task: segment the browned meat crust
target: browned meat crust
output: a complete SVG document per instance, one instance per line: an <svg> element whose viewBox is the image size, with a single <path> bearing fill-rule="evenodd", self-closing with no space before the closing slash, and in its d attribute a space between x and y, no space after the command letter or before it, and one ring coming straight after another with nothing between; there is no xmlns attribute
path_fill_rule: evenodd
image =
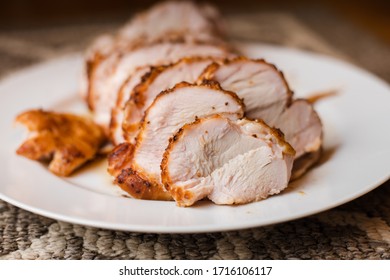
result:
<svg viewBox="0 0 390 280"><path fill-rule="evenodd" d="M139 110L144 107L145 99L144 93L157 76L168 67L166 66L158 66L156 67L152 67L150 71L143 76L140 83L136 86L131 94L130 99L126 103L124 111L124 120L122 126L124 133L124 137L127 141L131 141L131 136L138 131L139 124L133 124L126 121L128 118L128 114L133 110Z"/></svg>
<svg viewBox="0 0 390 280"><path fill-rule="evenodd" d="M91 111L94 111L95 106L94 105L94 99L92 85L91 81L93 78L97 66L106 58L99 53L97 53L91 58L86 60L85 70L88 83L87 89L86 100L88 107Z"/></svg>
<svg viewBox="0 0 390 280"><path fill-rule="evenodd" d="M108 155L108 172L115 177L114 183L121 187L125 191L130 194L133 198L151 200L172 200L170 194L162 189L158 184L154 183L149 179L141 177L143 176L132 169L131 164L134 146L128 143L123 143L115 147L116 148Z"/></svg>
<svg viewBox="0 0 390 280"><path fill-rule="evenodd" d="M90 120L83 117L71 114L64 114L51 112L40 110L29 110L17 116L15 121L24 125L29 131L35 134L23 142L16 152L18 154L33 160L49 161L49 170L55 174L61 176L68 176L75 170L89 160L95 157L100 147L105 143L106 139L102 129Z"/></svg>

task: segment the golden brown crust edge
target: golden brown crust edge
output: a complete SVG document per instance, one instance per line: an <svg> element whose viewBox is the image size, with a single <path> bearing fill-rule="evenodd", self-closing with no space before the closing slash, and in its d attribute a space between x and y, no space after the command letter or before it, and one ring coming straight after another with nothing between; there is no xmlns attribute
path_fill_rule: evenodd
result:
<svg viewBox="0 0 390 280"><path fill-rule="evenodd" d="M154 200L173 200L170 194L162 189L160 185L149 178L144 177L142 173L136 172L132 166L132 159L134 151L134 146L128 143L122 143L114 148L114 150L108 155L108 172L115 177L114 182L118 186L132 197L137 199Z"/></svg>
<svg viewBox="0 0 390 280"><path fill-rule="evenodd" d="M95 157L101 146L107 141L103 131L99 126L88 119L83 117L71 114L56 113L48 111L38 110L30 110L20 114L16 117L15 122L21 123L31 132L37 133L25 141L20 145L16 152L17 154L33 160L45 161L49 161L49 170L59 176L69 176L82 165Z"/></svg>

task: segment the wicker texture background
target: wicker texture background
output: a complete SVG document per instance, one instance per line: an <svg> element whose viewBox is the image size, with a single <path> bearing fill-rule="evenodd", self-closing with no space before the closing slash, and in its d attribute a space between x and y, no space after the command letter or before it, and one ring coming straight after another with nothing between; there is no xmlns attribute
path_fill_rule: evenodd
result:
<svg viewBox="0 0 390 280"><path fill-rule="evenodd" d="M105 230L66 223L46 218L20 209L0 200L0 259L390 259L390 180L376 190L356 200L332 210L313 216L294 221L276 225L239 231L217 233L180 235L176 234L146 234ZM368 35L341 20L317 11L316 13L261 13L229 16L230 34L233 39L265 42L298 48L328 54L356 64L390 81L390 60L390 49ZM66 26L43 29L5 31L0 33L0 77L8 75L19 69L66 53L83 50L92 38L102 32L108 32L116 28L119 24L95 23L90 25Z"/></svg>

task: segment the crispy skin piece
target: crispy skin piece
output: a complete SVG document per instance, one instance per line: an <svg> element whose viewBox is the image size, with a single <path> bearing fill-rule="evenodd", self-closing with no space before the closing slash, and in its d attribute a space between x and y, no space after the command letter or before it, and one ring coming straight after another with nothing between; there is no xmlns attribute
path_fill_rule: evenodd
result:
<svg viewBox="0 0 390 280"><path fill-rule="evenodd" d="M16 117L15 121L24 125L33 134L26 141L21 144L16 153L33 160L49 161L49 170L59 176L68 176L75 170L89 160L94 158L99 149L106 141L103 131L100 127L87 118L71 114L65 114L39 110L30 110L21 114Z"/></svg>

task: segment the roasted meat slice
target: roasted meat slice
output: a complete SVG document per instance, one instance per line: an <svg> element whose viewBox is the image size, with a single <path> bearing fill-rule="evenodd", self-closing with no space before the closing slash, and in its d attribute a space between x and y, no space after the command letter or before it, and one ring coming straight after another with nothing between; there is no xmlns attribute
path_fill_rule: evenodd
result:
<svg viewBox="0 0 390 280"><path fill-rule="evenodd" d="M16 122L23 124L33 134L16 150L18 154L33 160L50 161L49 170L59 176L68 176L76 169L89 160L93 159L106 140L102 129L97 125L88 119L77 115L57 113L40 110L30 110L21 114L16 117Z"/></svg>
<svg viewBox="0 0 390 280"><path fill-rule="evenodd" d="M303 99L297 99L292 104L279 118L275 126L283 132L287 141L293 146L296 151L296 159L306 153L318 151L322 143L322 125L319 117L310 103Z"/></svg>
<svg viewBox="0 0 390 280"><path fill-rule="evenodd" d="M93 70L97 64L99 64L103 58L109 55L109 53L113 51L114 42L114 38L109 35L106 34L96 37L85 52L84 56L85 60L84 68L82 72L80 88L80 93L83 99L88 102L89 83Z"/></svg>
<svg viewBox="0 0 390 280"><path fill-rule="evenodd" d="M111 142L115 145L122 143L125 139L123 133L122 125L124 118L124 109L127 102L128 101L133 90L142 80L142 77L150 71L151 71L151 67L147 66L136 69L133 73L125 82L121 87L118 93L116 104L112 109L110 125L109 130L109 134Z"/></svg>
<svg viewBox="0 0 390 280"><path fill-rule="evenodd" d="M278 119L275 125L278 128L284 133L286 139L296 151L296 161L294 164L294 168L292 177L296 178L304 174L306 170L316 162L319 158L322 142L322 124L318 115L311 104L306 100L302 99L298 99L293 101L290 107L287 108Z"/></svg>
<svg viewBox="0 0 390 280"><path fill-rule="evenodd" d="M246 107L246 116L252 119L262 119L269 125L279 128L285 135L285 139L293 146L296 151L296 168L294 168L292 178L296 178L302 174L319 159L320 149L322 142L322 126L319 117L311 105L306 100L298 100L292 101L292 92L289 87L281 72L277 70L275 66L267 63L263 60L256 60L239 57L232 59L226 60L221 63L214 63L210 65L200 77L200 81L204 79L218 81L224 89L236 92L239 97L243 99Z"/></svg>
<svg viewBox="0 0 390 280"><path fill-rule="evenodd" d="M122 54L132 52L138 49L149 47L155 44L166 43L170 42L177 43L224 45L225 43L222 38L224 25L219 13L213 6L196 4L188 1L168 1L156 5L145 11L134 16L128 23L123 26L115 36L105 34L95 39L86 51L85 56L86 61L81 88L82 95L87 99L90 85L90 77L94 70L101 62L110 57L111 54L116 52ZM89 100L89 105L93 110L93 105Z"/></svg>
<svg viewBox="0 0 390 280"><path fill-rule="evenodd" d="M214 63L209 66L200 78L200 80L204 79L217 81L223 89L235 92L239 97L243 99L246 107L246 116L253 119L261 119L271 126L274 125L279 116L291 102L292 92L289 88L287 83L282 74L274 65L268 63L263 60L250 59L241 57L226 60L221 63Z"/></svg>
<svg viewBox="0 0 390 280"><path fill-rule="evenodd" d="M171 1L158 4L146 11L137 15L133 18L123 27L119 31L118 36L122 39L144 45L164 41L176 41L178 40L191 43L198 42L204 42L209 43L220 39L223 33L223 21L220 16L218 11L212 6L208 5L198 5L193 2L187 1Z"/></svg>
<svg viewBox="0 0 390 280"><path fill-rule="evenodd" d="M196 56L222 57L228 54L228 50L223 47L213 45L195 44L171 43L163 43L137 49L128 53L114 52L100 62L91 66L89 71L88 100L88 104L94 114L94 120L103 127L108 128L112 109L115 105L119 89L129 76L133 74L136 69L145 66L154 66L174 63L183 57Z"/></svg>
<svg viewBox="0 0 390 280"><path fill-rule="evenodd" d="M192 58L185 58L176 63L171 65L154 67L151 71L142 78L142 82L135 87L132 91L131 96L125 107L123 125L123 129L126 133L125 137L128 142L134 143L134 138L137 134L139 129L140 123L145 111L150 105L161 91L171 88L178 83L183 82L194 83L207 66L213 61L211 58L190 57Z"/></svg>
<svg viewBox="0 0 390 280"><path fill-rule="evenodd" d="M182 1L168 1L156 5L145 11L136 15L127 23L123 26L115 36L105 34L100 36L93 41L86 52L86 60L91 62L97 57L104 57L114 50L129 51L145 46L163 42L209 43L222 43L222 37L224 33L224 24L217 9L209 5L198 5L192 2Z"/></svg>
<svg viewBox="0 0 390 280"><path fill-rule="evenodd" d="M262 121L251 121L246 119L238 120L231 120L217 115L200 119L192 123L184 125L182 129L177 132L171 140L165 152L161 166L162 172L162 182L169 191L179 206L190 206L200 199L207 197L217 204L241 204L264 199L269 196L278 193L287 187L289 181L295 152L291 146L284 140L282 134L271 128Z"/></svg>
<svg viewBox="0 0 390 280"><path fill-rule="evenodd" d="M131 195L136 198L147 199L153 199L156 197L166 199L170 198L169 193L164 190L161 184L161 173L160 166L163 154L169 142L169 138L181 127L185 124L191 122L200 117L215 114L221 114L231 118L238 118L243 116L244 109L242 101L234 93L222 90L217 83L209 83L198 85L193 85L186 83L180 83L173 88L159 94L145 113L133 152L130 167L124 169L119 172L110 167L111 175L119 174L116 178L115 182Z"/></svg>

